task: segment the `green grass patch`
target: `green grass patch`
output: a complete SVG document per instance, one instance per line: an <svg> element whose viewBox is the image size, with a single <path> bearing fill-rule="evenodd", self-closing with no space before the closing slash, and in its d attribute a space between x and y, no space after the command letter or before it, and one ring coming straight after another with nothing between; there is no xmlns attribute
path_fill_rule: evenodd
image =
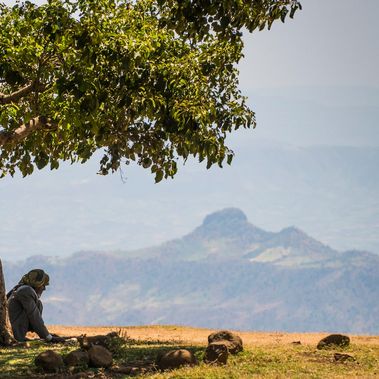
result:
<svg viewBox="0 0 379 379"><path fill-rule="evenodd" d="M155 379L171 378L234 379L257 377L274 378L314 378L379 377L379 345L352 345L346 349L317 350L315 346L306 345L274 344L266 346L248 347L242 352L235 356L230 356L226 366L216 367L206 365L202 362L205 349L205 345L192 345L166 341L136 341L130 340L123 345L119 345L115 354L115 364L142 367L150 365L160 353L174 349L185 349L192 350L200 363L195 367L179 369L167 372L148 371L139 377ZM63 354L78 348L78 345L50 345L39 342L32 342L28 348L0 348L0 378L11 378L20 377L31 378L39 373L34 364L35 357L44 350L51 349ZM337 352L346 353L355 358L342 362L336 362L333 354ZM127 378L127 375L118 375L105 371L107 377Z"/></svg>

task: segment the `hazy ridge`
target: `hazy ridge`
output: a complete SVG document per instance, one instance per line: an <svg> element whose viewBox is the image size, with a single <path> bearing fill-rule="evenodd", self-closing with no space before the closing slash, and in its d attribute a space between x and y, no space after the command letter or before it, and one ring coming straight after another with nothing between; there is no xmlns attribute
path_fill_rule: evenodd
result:
<svg viewBox="0 0 379 379"><path fill-rule="evenodd" d="M300 147L264 145L256 139L253 131L240 136L237 141L230 141L231 148L237 143L236 156L232 165L208 170L200 164L189 162L181 168L176 179L155 185L152 177L145 171L135 167L128 167L125 172L126 182L122 183L119 174L105 178L95 174L98 162L94 161L82 166L63 165L59 171L41 171L28 178L3 179L0 185L0 218L7 221L0 229L0 256L6 260L16 260L36 254L66 256L78 250L130 250L159 243L182 236L200 224L206 215L218 209L233 206L243 209L252 221L266 230L278 231L289 225L295 225L319 240L339 250L362 249L379 253L378 225L379 215L379 148L330 146Z"/></svg>
<svg viewBox="0 0 379 379"><path fill-rule="evenodd" d="M131 252L81 252L64 259L40 256L35 256L21 262L4 262L7 287L17 282L23 273L33 267L42 267L51 275L51 286L44 296L46 321L53 324L95 325L178 324L216 328L229 328L249 330L318 331L333 331L379 334L379 321L377 315L379 311L379 257L374 253L355 251L340 252L312 238L297 228L290 227L276 233L266 231L249 223L244 213L237 208L228 208L207 216L202 225L182 238L170 241L159 246Z"/></svg>

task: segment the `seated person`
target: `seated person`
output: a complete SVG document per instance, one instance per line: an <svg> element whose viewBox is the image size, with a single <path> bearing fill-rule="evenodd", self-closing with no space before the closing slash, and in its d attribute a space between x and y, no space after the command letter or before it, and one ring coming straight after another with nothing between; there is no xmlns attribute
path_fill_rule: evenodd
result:
<svg viewBox="0 0 379 379"><path fill-rule="evenodd" d="M24 275L20 281L7 295L9 316L14 338L18 341L27 341L26 335L28 331L37 333L40 338L52 343L64 342L63 338L50 334L47 329L42 318L43 305L39 299L49 282L49 277L42 269L34 269Z"/></svg>

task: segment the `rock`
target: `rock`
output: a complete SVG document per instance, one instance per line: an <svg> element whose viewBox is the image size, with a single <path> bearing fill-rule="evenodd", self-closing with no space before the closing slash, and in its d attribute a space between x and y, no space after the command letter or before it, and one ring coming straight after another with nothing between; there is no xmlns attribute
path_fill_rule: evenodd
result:
<svg viewBox="0 0 379 379"><path fill-rule="evenodd" d="M55 373L59 371L63 366L64 368L64 363L62 357L58 354L55 352L51 350L46 350L38 355L35 359L35 365L43 370L44 372L49 373Z"/></svg>
<svg viewBox="0 0 379 379"><path fill-rule="evenodd" d="M241 338L237 335L231 332L226 330L222 330L222 331L215 332L208 336L208 342L209 344L214 342L223 340L224 341L228 341L232 344L228 347L230 354L235 354L243 350L243 343Z"/></svg>
<svg viewBox="0 0 379 379"><path fill-rule="evenodd" d="M347 360L351 360L353 361L356 359L352 356L347 354L337 353L335 353L334 356L335 361L338 361L343 362Z"/></svg>
<svg viewBox="0 0 379 379"><path fill-rule="evenodd" d="M132 366L112 366L111 371L112 373L121 374L127 374L127 375L131 374L132 371L134 367Z"/></svg>
<svg viewBox="0 0 379 379"><path fill-rule="evenodd" d="M80 366L84 366L88 365L89 361L89 356L88 352L80 349L70 352L64 359L65 364L70 367Z"/></svg>
<svg viewBox="0 0 379 379"><path fill-rule="evenodd" d="M343 347L347 347L350 343L350 338L347 336L339 334L332 334L320 340L317 346L317 349L322 349L329 348L334 346Z"/></svg>
<svg viewBox="0 0 379 379"><path fill-rule="evenodd" d="M118 366L112 366L110 370L111 373L120 374L125 374L131 376L137 376L145 373L149 371L153 371L153 367L149 368L145 367L140 367L131 365L127 366L122 366L124 365Z"/></svg>
<svg viewBox="0 0 379 379"><path fill-rule="evenodd" d="M301 341L295 341L291 342L291 344L296 345L301 345Z"/></svg>
<svg viewBox="0 0 379 379"><path fill-rule="evenodd" d="M178 350L173 350L163 354L163 355L158 356L157 361L156 359L156 364L160 370L175 369L185 365L189 366L193 366L197 364L197 361L193 353L189 351L184 349Z"/></svg>
<svg viewBox="0 0 379 379"><path fill-rule="evenodd" d="M116 373L117 374L125 374L131 376L136 376L142 374L144 371L144 369L140 367L126 366L119 366L121 367L113 368L112 367L112 372Z"/></svg>
<svg viewBox="0 0 379 379"><path fill-rule="evenodd" d="M229 352L228 345L230 345L230 341L216 341L209 344L205 352L204 361L205 363L209 364L220 365L224 365L227 363Z"/></svg>
<svg viewBox="0 0 379 379"><path fill-rule="evenodd" d="M111 366L113 361L113 360L111 352L102 346L98 346L96 345L91 347L88 351L89 359L89 365L92 367L98 368L102 367L106 368Z"/></svg>
<svg viewBox="0 0 379 379"><path fill-rule="evenodd" d="M108 349L111 347L112 343L115 339L121 339L117 332L111 332L106 335L87 336L85 335L78 337L78 341L80 345L81 348L84 349L88 350L92 345L102 346Z"/></svg>

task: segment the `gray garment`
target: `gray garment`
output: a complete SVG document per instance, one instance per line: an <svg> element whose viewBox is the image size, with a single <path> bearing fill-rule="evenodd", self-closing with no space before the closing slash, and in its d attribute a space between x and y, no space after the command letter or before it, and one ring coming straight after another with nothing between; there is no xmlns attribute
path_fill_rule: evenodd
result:
<svg viewBox="0 0 379 379"><path fill-rule="evenodd" d="M43 308L42 304L33 288L27 285L23 285L12 292L8 302L9 317L15 339L19 341L25 341L26 332L31 331L37 333L40 338L45 339L49 334L42 318L42 312Z"/></svg>

